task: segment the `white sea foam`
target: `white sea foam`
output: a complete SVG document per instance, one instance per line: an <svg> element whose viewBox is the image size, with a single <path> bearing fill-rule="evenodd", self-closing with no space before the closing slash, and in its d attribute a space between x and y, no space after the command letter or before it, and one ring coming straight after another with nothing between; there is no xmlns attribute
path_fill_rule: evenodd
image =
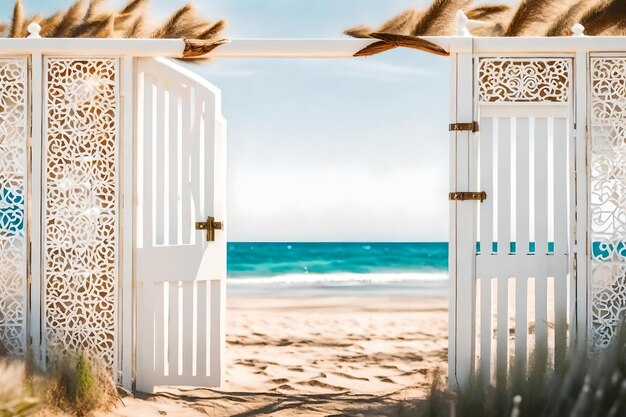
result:
<svg viewBox="0 0 626 417"><path fill-rule="evenodd" d="M284 284L304 285L321 284L335 285L382 284L389 284L405 282L411 282L429 284L441 284L448 280L448 273L444 272L403 272L399 273L372 273L362 274L356 273L302 274L289 274L266 277L246 277L228 278L228 285L261 285Z"/></svg>

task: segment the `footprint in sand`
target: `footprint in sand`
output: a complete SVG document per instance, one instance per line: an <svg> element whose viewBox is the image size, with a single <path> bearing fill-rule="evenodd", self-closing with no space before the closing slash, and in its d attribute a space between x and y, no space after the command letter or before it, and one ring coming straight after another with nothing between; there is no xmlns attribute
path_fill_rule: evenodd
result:
<svg viewBox="0 0 626 417"><path fill-rule="evenodd" d="M378 379L382 382L388 383L397 384L395 381L388 377L382 376L377 376Z"/></svg>
<svg viewBox="0 0 626 417"><path fill-rule="evenodd" d="M313 387L326 389L336 391L344 391L345 389L337 386L325 383L322 382L315 379L311 379L313 380L304 381L296 383L299 385Z"/></svg>
<svg viewBox="0 0 626 417"><path fill-rule="evenodd" d="M275 384L284 384L280 386L283 386L289 382L289 380L285 378L275 378L277 379L272 379L271 382Z"/></svg>
<svg viewBox="0 0 626 417"><path fill-rule="evenodd" d="M369 381L369 378L363 377L359 377L355 376L340 372L333 372L334 375L349 379L353 380L368 381Z"/></svg>
<svg viewBox="0 0 626 417"><path fill-rule="evenodd" d="M304 372L304 369L300 367L291 367L287 369L290 371L295 372Z"/></svg>

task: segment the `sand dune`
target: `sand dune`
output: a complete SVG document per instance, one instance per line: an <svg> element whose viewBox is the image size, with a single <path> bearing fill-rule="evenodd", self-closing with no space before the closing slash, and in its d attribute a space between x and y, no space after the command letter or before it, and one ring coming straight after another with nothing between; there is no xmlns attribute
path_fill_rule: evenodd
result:
<svg viewBox="0 0 626 417"><path fill-rule="evenodd" d="M175 389L156 395L124 400L126 406L115 409L110 415L136 416L140 415L199 416L242 416L265 415L279 416L366 415L388 415L395 407L398 400L424 397L428 388L430 374L438 367L444 367L447 355L447 301L443 299L411 297L329 297L292 299L236 298L228 300L226 385L220 389Z"/></svg>

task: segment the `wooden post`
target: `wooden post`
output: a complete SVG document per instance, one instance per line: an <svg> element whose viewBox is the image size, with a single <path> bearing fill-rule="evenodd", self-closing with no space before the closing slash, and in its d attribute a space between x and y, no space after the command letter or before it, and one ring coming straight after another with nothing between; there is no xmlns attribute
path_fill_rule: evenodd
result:
<svg viewBox="0 0 626 417"><path fill-rule="evenodd" d="M42 115L43 107L42 103L43 97L43 56L39 53L33 53L31 57L31 100L32 104L31 119L31 208L30 216L31 272L30 326L31 346L34 362L40 366L44 365L41 346L41 325L43 298L41 291L42 285L42 208L43 190L42 186L43 154L43 128Z"/></svg>
<svg viewBox="0 0 626 417"><path fill-rule="evenodd" d="M121 224L121 290L119 294L121 311L119 336L121 341L120 361L121 383L126 389L132 389L134 362L134 353L135 293L133 268L134 240L134 194L134 155L135 137L134 133L135 107L135 83L134 58L126 55L122 60L121 70L122 82L121 87L122 101L120 146L121 154L121 187L122 191Z"/></svg>
<svg viewBox="0 0 626 417"><path fill-rule="evenodd" d="M449 260L450 288L449 367L449 385L461 389L467 388L474 372L475 352L475 302L476 292L475 269L476 221L477 201L450 202L450 251ZM474 112L473 39L469 37L451 38L451 91L453 92L451 100L451 123L469 123L475 120ZM475 155L477 151L476 134L468 131L450 132L450 192L463 191L476 191L477 184L476 161Z"/></svg>
<svg viewBox="0 0 626 417"><path fill-rule="evenodd" d="M589 335L588 328L590 309L588 308L590 259L592 255L591 243L589 239L589 224L588 163L587 158L590 147L588 143L588 111L587 98L588 90L587 86L589 66L589 57L587 52L582 51L575 54L575 127L574 131L575 139L575 159L576 217L572 251L576 264L576 268L570 267L575 275L575 283L570 293L572 297L571 309L572 321L570 340L577 343L579 347L587 347L589 343Z"/></svg>

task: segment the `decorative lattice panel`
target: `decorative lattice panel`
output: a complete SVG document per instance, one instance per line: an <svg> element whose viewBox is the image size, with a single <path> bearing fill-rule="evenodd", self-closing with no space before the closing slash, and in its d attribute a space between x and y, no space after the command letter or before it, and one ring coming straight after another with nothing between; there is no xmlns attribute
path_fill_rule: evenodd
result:
<svg viewBox="0 0 626 417"><path fill-rule="evenodd" d="M48 58L46 62L47 80L45 103L45 163L44 167L45 201L44 223L45 227L44 336L48 356L54 355L57 350L83 352L99 356L111 369L115 369L118 218L117 178L118 64L117 59L84 59Z"/></svg>
<svg viewBox="0 0 626 417"><path fill-rule="evenodd" d="M26 253L25 212L26 178L27 166L26 160L27 138L27 60L23 58L0 58L0 350L13 354L22 353L25 348L26 318Z"/></svg>
<svg viewBox="0 0 626 417"><path fill-rule="evenodd" d="M591 136L590 173L590 210L591 222L590 227L592 247L591 276L591 306L593 339L596 346L606 346L615 334L617 323L623 318L626 310L626 118L626 58L594 58L591 63Z"/></svg>
<svg viewBox="0 0 626 417"><path fill-rule="evenodd" d="M570 94L571 60L566 58L542 59L518 58L485 58L479 60L478 77L479 100L484 103L507 102L535 102L561 103L567 102Z"/></svg>

